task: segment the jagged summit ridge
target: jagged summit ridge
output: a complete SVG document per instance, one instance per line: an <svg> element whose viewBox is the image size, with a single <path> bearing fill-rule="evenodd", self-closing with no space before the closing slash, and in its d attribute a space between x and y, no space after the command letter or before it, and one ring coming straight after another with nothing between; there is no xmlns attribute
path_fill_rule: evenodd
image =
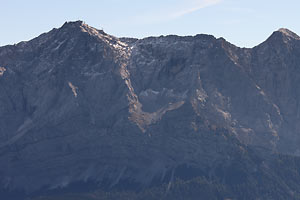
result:
<svg viewBox="0 0 300 200"><path fill-rule="evenodd" d="M106 40L123 41L127 42L126 41L130 44L132 44L139 40L139 39L135 38L128 38L126 37L118 38L112 35L110 35L106 33L101 29L93 28L95 27L90 26L83 21L82 20L79 20L75 21L67 21L59 28L54 30L63 30L71 33L74 31L78 31L85 32L92 36L95 36L101 38L106 38ZM273 37L273 36L278 34L287 36L291 38L299 40L300 38L296 33L286 28L281 28L276 31L273 32L273 33L265 42L269 40L271 38L277 38L278 41L278 37ZM200 38L206 39L211 38L209 39L214 39L216 38L212 35L206 34L198 34L194 36L186 36L168 35L163 37L174 38L182 38L180 37L186 38L184 37L193 38L197 38L202 39ZM155 37L152 36L141 39L140 40L157 39L161 37ZM225 40L227 43L231 43L224 38L222 37L218 39ZM28 42L26 40L25 42L21 42L22 45ZM43 36L44 34L40 35Z"/></svg>
<svg viewBox="0 0 300 200"><path fill-rule="evenodd" d="M62 27L67 26L81 26L86 25L82 20L79 20L75 21L66 21L62 26Z"/></svg>
<svg viewBox="0 0 300 200"><path fill-rule="evenodd" d="M83 21L81 20L77 20L79 21L71 21L65 22L63 26L60 28L71 27L75 27L79 28L83 31L95 36L95 35L102 35L108 36L111 38L117 39L117 37L110 35L106 33L102 30L97 29L91 26L90 26ZM273 38L273 35L277 35L278 32L281 35L287 36L287 37L299 40L300 38L297 34L290 30L286 28L281 28L276 31L274 31L272 35L268 38ZM201 37L204 39L211 38L215 39L215 37L211 35L205 34L198 34L192 37L198 38L202 38ZM139 39L133 38L129 38L123 37L125 38L120 38L120 40L126 40L130 43L137 41ZM172 35L168 35L166 36L172 38L176 37L180 38L181 37L187 37L191 38L191 36L182 36ZM150 36L142 39L157 39L161 37L154 37ZM225 40L227 39L221 37L220 39L224 39L228 44L229 42ZM267 38L266 42L268 40Z"/></svg>
<svg viewBox="0 0 300 200"><path fill-rule="evenodd" d="M109 35L102 30L97 29L91 26L90 26L82 21L78 20L79 21L74 21L66 22L57 30L62 30L69 31L71 32L75 30L76 31L80 31L85 32L91 35L91 36L95 36L101 38L105 37L108 38L112 38L116 39L116 38L110 35Z"/></svg>
<svg viewBox="0 0 300 200"><path fill-rule="evenodd" d="M246 152L248 147L262 147L273 151L299 155L300 106L300 96L293 91L299 91L299 75L298 43L291 39L292 47L288 52L283 43L279 42L269 48L242 49L209 35L151 37L143 39L117 38L87 25L81 21L65 23L61 28L50 31L23 45L18 45L0 49L0 66L3 70L0 79L0 179L3 185L9 188L20 188L31 192L48 186L53 188L84 180L107 181L111 186L123 181L132 180L144 186L149 185L155 179L170 181L170 176L180 166L191 166L212 176L217 173L213 171L225 163L229 169L235 152ZM282 48L284 53L278 54L277 48ZM283 33L277 32L278 39L282 38Z"/></svg>

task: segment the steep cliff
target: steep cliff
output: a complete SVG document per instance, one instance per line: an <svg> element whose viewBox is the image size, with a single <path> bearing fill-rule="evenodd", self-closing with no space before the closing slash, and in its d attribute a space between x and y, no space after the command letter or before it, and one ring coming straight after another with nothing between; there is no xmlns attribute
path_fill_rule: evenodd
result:
<svg viewBox="0 0 300 200"><path fill-rule="evenodd" d="M182 37L172 35L140 39L124 38L117 38L78 21L66 23L59 29L54 29L30 41L10 46L0 47L0 179L3 190L19 190L29 194L36 191L65 187L74 182L93 181L106 188L118 187L125 182L138 185L137 189L147 188L155 183L171 183L176 177L187 178L202 176L236 184L252 179L257 170L269 168L265 162L273 162L271 157L278 154L300 155L299 113L300 49L300 37L285 28L275 32L268 40L252 49L243 49L230 44L222 38L217 39L209 35L201 35ZM240 162L245 171L233 170L236 162ZM240 178L226 179L228 173ZM288 189L300 194L299 188Z"/></svg>

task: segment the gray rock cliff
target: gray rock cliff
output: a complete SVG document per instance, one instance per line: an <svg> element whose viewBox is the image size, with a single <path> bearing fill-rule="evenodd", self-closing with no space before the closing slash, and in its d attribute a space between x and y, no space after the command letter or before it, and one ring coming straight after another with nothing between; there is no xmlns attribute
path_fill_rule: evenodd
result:
<svg viewBox="0 0 300 200"><path fill-rule="evenodd" d="M65 23L61 28L52 30L30 41L8 46L0 47L0 179L2 187L14 189L23 189L29 192L36 191L43 187L56 188L65 186L76 181L94 180L99 182L108 181L111 186L117 185L121 180L130 180L146 186L155 180L173 179L170 173L180 166L196 167L204 171L212 171L217 165L229 163L235 153L245 151L244 147L263 148L276 152L293 155L300 155L300 122L300 37L285 28L275 32L263 43L251 49L240 48L233 45L222 38L217 39L209 35L201 35L182 37L172 35L140 39L116 38L79 21Z"/></svg>

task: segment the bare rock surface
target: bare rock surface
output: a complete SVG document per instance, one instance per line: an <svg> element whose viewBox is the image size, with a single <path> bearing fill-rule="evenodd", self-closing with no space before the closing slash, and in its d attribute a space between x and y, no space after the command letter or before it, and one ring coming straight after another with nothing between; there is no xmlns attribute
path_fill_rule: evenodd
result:
<svg viewBox="0 0 300 200"><path fill-rule="evenodd" d="M116 38L79 21L65 23L61 28L52 30L30 41L8 46L0 47L0 179L2 187L23 190L27 192L37 191L43 187L54 188L63 187L73 182L92 180L100 182L108 182L111 187L123 180L130 180L146 187L155 180L172 179L172 172L180 166L196 167L204 171L211 171L220 164L229 165L236 152L243 153L247 147L268 149L272 152L293 155L300 155L300 122L300 37L285 28L273 33L268 40L252 49L238 48L222 38L217 39L210 35L201 35L181 37L173 35L140 39L124 38Z"/></svg>

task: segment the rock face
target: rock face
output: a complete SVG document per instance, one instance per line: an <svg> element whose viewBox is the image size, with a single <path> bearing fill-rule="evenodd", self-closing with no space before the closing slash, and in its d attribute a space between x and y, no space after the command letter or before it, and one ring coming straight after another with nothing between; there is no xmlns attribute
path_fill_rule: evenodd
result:
<svg viewBox="0 0 300 200"><path fill-rule="evenodd" d="M300 156L300 125L300 37L285 28L273 33L268 40L252 49L238 48L221 38L217 39L211 35L150 37L145 39L117 38L78 21L66 23L59 29L54 29L28 42L22 42L16 45L0 47L0 180L3 188L23 190L29 193L44 188L64 187L73 182L90 180L107 183L112 187L127 179L144 187L156 181L168 181L173 179L176 169L187 168L197 168L199 173L207 173L214 177L215 169L220 165L229 165L237 152L242 154L248 148L264 148L272 152Z"/></svg>

